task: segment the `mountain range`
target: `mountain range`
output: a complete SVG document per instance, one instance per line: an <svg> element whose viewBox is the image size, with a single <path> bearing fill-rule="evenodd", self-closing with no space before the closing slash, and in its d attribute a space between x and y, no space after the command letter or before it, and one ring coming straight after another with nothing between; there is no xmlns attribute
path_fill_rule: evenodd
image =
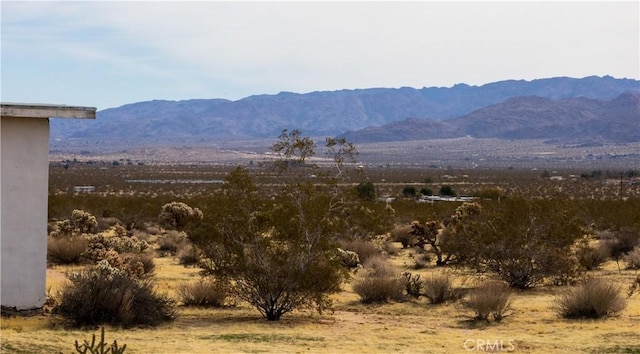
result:
<svg viewBox="0 0 640 354"><path fill-rule="evenodd" d="M68 139L119 139L156 142L168 138L192 139L196 140L276 137L283 128L299 129L307 136L332 136L343 135L356 142L366 142L455 137L469 135L475 137L563 139L581 138L619 142L640 141L640 80L592 76L579 79L563 77L533 80L508 80L477 86L458 84L452 87L398 88L378 88L314 92L303 94L284 92L274 95L257 95L234 101L219 99L198 99L178 101L157 100L128 104L120 107L98 110L96 121L74 120L51 120L51 137L60 141Z"/></svg>

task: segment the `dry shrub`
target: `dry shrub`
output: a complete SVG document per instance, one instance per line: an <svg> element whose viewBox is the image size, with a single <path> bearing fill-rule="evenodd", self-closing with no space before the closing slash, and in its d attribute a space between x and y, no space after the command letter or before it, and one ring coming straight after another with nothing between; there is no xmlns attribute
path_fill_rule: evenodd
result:
<svg viewBox="0 0 640 354"><path fill-rule="evenodd" d="M81 262L84 253L87 249L87 240L81 236L74 236L64 235L66 236L52 237L47 237L47 261L53 264L77 264Z"/></svg>
<svg viewBox="0 0 640 354"><path fill-rule="evenodd" d="M618 287L601 279L595 278L591 278L584 283L566 292L555 300L554 306L557 313L564 318L592 318L596 319L614 315L623 310L626 306L626 301L622 295Z"/></svg>
<svg viewBox="0 0 640 354"><path fill-rule="evenodd" d="M396 242L400 242L404 248L412 247L417 242L417 238L412 234L410 232L412 228L408 225L397 225L391 232L392 239Z"/></svg>
<svg viewBox="0 0 640 354"><path fill-rule="evenodd" d="M416 248L418 255L413 258L415 262L413 266L413 269L417 270L425 268L431 263L432 259L432 258L431 254L419 248Z"/></svg>
<svg viewBox="0 0 640 354"><path fill-rule="evenodd" d="M99 232L103 232L117 225L123 226L122 225L122 224L119 219L118 219L114 217L106 217L104 218L98 218L97 221L97 226L95 231L99 233Z"/></svg>
<svg viewBox="0 0 640 354"><path fill-rule="evenodd" d="M584 245L579 247L576 251L576 256L580 265L587 270L594 270L599 269L602 264L606 262L609 257L609 250L607 246L599 243L597 246Z"/></svg>
<svg viewBox="0 0 640 354"><path fill-rule="evenodd" d="M149 234L152 235L158 235L161 233L161 229L157 224L151 223L145 223L144 226L145 231Z"/></svg>
<svg viewBox="0 0 640 354"><path fill-rule="evenodd" d="M399 251L397 247L391 242L390 241L386 241L382 243L382 249L386 254L391 256L396 255L397 255Z"/></svg>
<svg viewBox="0 0 640 354"><path fill-rule="evenodd" d="M174 256L178 253L180 249L184 247L187 241L187 235L183 232L173 230L169 230L164 236L158 238L157 242L159 247L158 251L162 253L168 253L173 256Z"/></svg>
<svg viewBox="0 0 640 354"><path fill-rule="evenodd" d="M357 253L361 262L366 263L368 259L381 254L380 250L373 242L357 239L352 241L345 241L341 242L342 246L346 250L352 251Z"/></svg>
<svg viewBox="0 0 640 354"><path fill-rule="evenodd" d="M126 327L137 325L155 325L175 319L175 312L173 308L173 301L164 295L157 294L154 289L154 283L150 280L142 280L128 276L126 273L113 267L112 268L106 260L101 262L96 266L78 273L70 275L71 284L63 288L60 297L60 303L54 308L54 313L59 314L75 326L93 326L103 324L119 325Z"/></svg>
<svg viewBox="0 0 640 354"><path fill-rule="evenodd" d="M196 282L186 283L188 282L181 283L177 286L176 290L184 306L220 307L224 306L226 301L229 297L230 289L228 284L223 282L210 279L204 279Z"/></svg>
<svg viewBox="0 0 640 354"><path fill-rule="evenodd" d="M490 281L483 284L471 291L468 299L465 305L475 311L475 319L489 322L491 317L494 321L499 322L505 317L506 313L510 308L510 303L511 291L509 286L506 282L498 281Z"/></svg>
<svg viewBox="0 0 640 354"><path fill-rule="evenodd" d="M640 269L640 247L635 247L633 250L623 257L623 259L626 264L626 268L629 269L633 269L637 270Z"/></svg>
<svg viewBox="0 0 640 354"><path fill-rule="evenodd" d="M137 253L133 254L129 254L125 256L129 259L128 263L137 265L137 267L141 267L142 271L142 276L145 277L152 276L155 272L155 265L154 258L152 253Z"/></svg>
<svg viewBox="0 0 640 354"><path fill-rule="evenodd" d="M387 302L391 300L400 301L404 299L405 282L402 276L381 255L369 258L365 264L366 273L356 279L353 284L353 289L355 293L359 295L361 303L378 303Z"/></svg>
<svg viewBox="0 0 640 354"><path fill-rule="evenodd" d="M450 277L445 274L440 274L434 275L424 281L424 291L423 295L428 298L429 302L432 304L440 304L448 301L457 300L459 297L459 292L454 288Z"/></svg>
<svg viewBox="0 0 640 354"><path fill-rule="evenodd" d="M190 266L194 266L198 265L201 258L201 254L197 247L190 244L185 244L178 252L177 256L180 264L186 266L184 267Z"/></svg>

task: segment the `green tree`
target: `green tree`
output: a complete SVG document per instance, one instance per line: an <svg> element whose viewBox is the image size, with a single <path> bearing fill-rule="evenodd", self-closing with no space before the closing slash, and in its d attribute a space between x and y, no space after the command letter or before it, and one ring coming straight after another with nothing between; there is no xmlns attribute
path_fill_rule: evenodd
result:
<svg viewBox="0 0 640 354"><path fill-rule="evenodd" d="M416 188L412 186L405 186L402 191L403 196L408 198L415 197L417 194Z"/></svg>
<svg viewBox="0 0 640 354"><path fill-rule="evenodd" d="M281 155L284 159L277 162L275 166L282 168L303 165L307 159L315 155L315 143L308 137L303 137L301 131L296 129L289 132L289 129L283 129L281 133L278 137L278 141L270 149L275 153Z"/></svg>
<svg viewBox="0 0 640 354"><path fill-rule="evenodd" d="M335 230L339 212L330 194L310 184L287 186L284 191L270 200L262 199L259 193L252 193L255 189L247 170L237 169L227 179L226 200L218 206L225 208L221 218L211 221L206 233L197 233L191 238L203 251L207 259L205 266L206 271L220 279L228 280L234 295L254 306L269 321L279 320L282 315L300 307L315 307L319 312L331 305L329 294L339 291L346 274L335 255L337 247Z"/></svg>
<svg viewBox="0 0 640 354"><path fill-rule="evenodd" d="M375 199L376 196L375 187L373 183L369 181L364 181L359 184L356 188L356 192L357 192L359 198L367 200L371 200Z"/></svg>
<svg viewBox="0 0 640 354"><path fill-rule="evenodd" d="M456 196L457 194L453 188L449 185L445 185L441 187L439 191L439 195L444 196Z"/></svg>

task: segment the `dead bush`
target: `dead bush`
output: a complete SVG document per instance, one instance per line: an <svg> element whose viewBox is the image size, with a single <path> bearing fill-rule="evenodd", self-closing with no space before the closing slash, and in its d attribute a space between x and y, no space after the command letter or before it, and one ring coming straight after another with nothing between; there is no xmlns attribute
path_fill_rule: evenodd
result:
<svg viewBox="0 0 640 354"><path fill-rule="evenodd" d="M73 236L65 235L67 236L51 237L52 236L47 237L47 259L50 264L79 264L82 260L83 254L87 249L87 240L81 236Z"/></svg>
<svg viewBox="0 0 640 354"><path fill-rule="evenodd" d="M404 299L405 282L402 276L381 256L377 256L369 259L365 264L365 273L358 278L354 280L353 285L354 292L359 295L361 302L366 304L373 303L381 303L393 300L400 301Z"/></svg>
<svg viewBox="0 0 640 354"><path fill-rule="evenodd" d="M155 325L175 319L175 312L173 308L173 301L166 296L155 293L153 281L149 280L140 280L129 276L124 272L113 267L105 260L100 262L97 266L69 276L71 283L62 289L59 303L54 309L54 313L61 315L65 320L76 326L93 326L103 324L108 324L126 327L137 325Z"/></svg>
<svg viewBox="0 0 640 354"><path fill-rule="evenodd" d="M595 278L590 278L585 283L567 291L556 299L554 303L554 307L556 311L561 317L568 318L592 318L596 319L614 315L623 310L626 306L626 302L618 287L601 279Z"/></svg>
<svg viewBox="0 0 640 354"><path fill-rule="evenodd" d="M465 303L466 306L475 311L475 319L489 322L491 317L495 322L500 322L505 316L510 309L510 303L511 291L508 283L500 281L488 281L470 292L468 300Z"/></svg>
<svg viewBox="0 0 640 354"><path fill-rule="evenodd" d="M176 290L184 306L218 307L223 307L230 294L229 284L211 279L204 279L196 282L186 283L188 282L182 283L177 286Z"/></svg>

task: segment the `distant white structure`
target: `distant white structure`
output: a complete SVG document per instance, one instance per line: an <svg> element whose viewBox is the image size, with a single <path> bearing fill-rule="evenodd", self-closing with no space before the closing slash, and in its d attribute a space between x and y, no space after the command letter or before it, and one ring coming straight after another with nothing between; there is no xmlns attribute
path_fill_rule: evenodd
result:
<svg viewBox="0 0 640 354"><path fill-rule="evenodd" d="M418 199L419 202L426 202L430 203L442 201L449 202L470 202L474 200L474 197L468 196L458 196L460 197L452 196L423 196Z"/></svg>
<svg viewBox="0 0 640 354"><path fill-rule="evenodd" d="M53 105L2 103L0 111L0 151L1 179L0 200L1 206L0 223L1 265L0 304L3 311L25 311L38 310L45 304L46 280L48 173L49 131L49 118L72 118L95 119L96 108Z"/></svg>
<svg viewBox="0 0 640 354"><path fill-rule="evenodd" d="M79 193L88 193L95 192L95 186L74 186L73 188L74 192Z"/></svg>

